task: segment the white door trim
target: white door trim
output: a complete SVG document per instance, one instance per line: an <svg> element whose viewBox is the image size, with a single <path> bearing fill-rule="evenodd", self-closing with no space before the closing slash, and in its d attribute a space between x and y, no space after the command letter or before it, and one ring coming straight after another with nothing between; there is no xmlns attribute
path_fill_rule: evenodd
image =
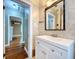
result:
<svg viewBox="0 0 79 59"><path fill-rule="evenodd" d="M7 44L5 44L5 16L4 16L4 48L6 47L9 46L9 40ZM3 11L4 12L4 15L5 15L5 9ZM9 18L7 17L7 18ZM4 49L4 50L6 50Z"/></svg>
<svg viewBox="0 0 79 59"><path fill-rule="evenodd" d="M28 59L32 59L32 38L33 40L32 34L33 36L32 29L33 31L32 24L32 5L30 1L24 0L20 0L20 2L23 2L29 5L30 7L30 19L28 21L28 51L27 49L28 53L27 51L28 55Z"/></svg>
<svg viewBox="0 0 79 59"><path fill-rule="evenodd" d="M11 36L10 38L11 33L10 26L11 28L10 24L11 26L10 21L10 16L11 16L13 15L8 15L8 44L5 46L10 46L10 44ZM20 37L21 41L20 39L20 44L23 43L23 31L22 33L23 29L23 21L20 22L22 22L21 27L21 31L22 35L21 33L21 39ZM22 20L24 19L22 17L14 16L21 19Z"/></svg>

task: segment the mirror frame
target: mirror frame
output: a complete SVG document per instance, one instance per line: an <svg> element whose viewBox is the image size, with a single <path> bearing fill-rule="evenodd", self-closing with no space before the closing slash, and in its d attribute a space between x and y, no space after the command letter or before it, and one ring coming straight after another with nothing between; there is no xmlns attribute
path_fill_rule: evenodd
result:
<svg viewBox="0 0 79 59"><path fill-rule="evenodd" d="M45 8L45 26L45 30L50 31L54 30L55 31L64 31L65 29L65 0L60 0L59 0L55 2L49 6ZM46 26L47 28L46 22L46 18L47 14L46 16L46 11L59 3L62 2L63 1L63 14L64 12L63 17L63 29L47 29Z"/></svg>

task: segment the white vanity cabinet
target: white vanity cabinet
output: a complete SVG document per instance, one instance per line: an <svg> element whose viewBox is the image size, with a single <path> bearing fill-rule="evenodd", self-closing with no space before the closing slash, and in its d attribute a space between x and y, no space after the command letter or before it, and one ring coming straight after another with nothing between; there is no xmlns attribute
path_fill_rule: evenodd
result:
<svg viewBox="0 0 79 59"><path fill-rule="evenodd" d="M39 42L37 42L36 53L36 59L51 59L51 51L48 47L43 45Z"/></svg>
<svg viewBox="0 0 79 59"><path fill-rule="evenodd" d="M66 45L62 43L61 41L59 41L60 42L60 44L59 43L57 43L58 41L57 41L58 39L55 38L52 38L53 41L52 42L50 38L46 38L46 39L45 38L42 38L42 36L38 36L38 37L36 37L36 48L35 48L36 50L35 51L36 51L36 55L35 56L36 56L36 59L75 59L73 58L74 55L73 55L73 51L74 51L74 45L73 45L73 41L71 40L71 42L68 41L66 42L66 41L64 43L67 43L68 42L69 44L66 44ZM56 39L56 40L55 39ZM63 41L63 40L62 40ZM56 41L56 42L55 41ZM63 45L62 44L63 44ZM72 50L72 51L71 51Z"/></svg>

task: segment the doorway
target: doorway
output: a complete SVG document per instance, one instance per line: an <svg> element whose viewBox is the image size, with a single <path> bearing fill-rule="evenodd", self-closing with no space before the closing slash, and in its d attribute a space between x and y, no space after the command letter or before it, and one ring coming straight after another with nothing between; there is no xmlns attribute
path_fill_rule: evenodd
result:
<svg viewBox="0 0 79 59"><path fill-rule="evenodd" d="M10 42L10 46L13 47L19 46L21 42L23 39L22 35L23 37L22 32L22 28L21 30L22 26L22 22L21 18L10 16L10 36L11 38L9 42Z"/></svg>
<svg viewBox="0 0 79 59"><path fill-rule="evenodd" d="M33 46L29 43L32 43L30 42L32 39L32 28L31 30L32 26L32 22L29 21L33 21L31 19L30 12L31 14L30 9L30 5L28 4L26 4L22 2L22 4L19 0L13 1L15 0L4 0L4 8L5 6L4 11L5 11L4 14L5 12L4 19L4 24L5 32L4 30L5 34L5 38L4 39L5 43L5 47L11 48L9 47L14 47L14 48L18 46L22 46L21 45L25 47L28 52L27 53L31 55L32 54L28 51L30 50L31 51L29 46Z"/></svg>

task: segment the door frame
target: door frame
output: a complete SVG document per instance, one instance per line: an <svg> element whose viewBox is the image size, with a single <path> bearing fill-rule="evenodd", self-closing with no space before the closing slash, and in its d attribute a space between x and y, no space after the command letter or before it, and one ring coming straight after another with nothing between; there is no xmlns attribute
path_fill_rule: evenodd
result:
<svg viewBox="0 0 79 59"><path fill-rule="evenodd" d="M33 30L32 21L33 23L32 16L32 5L31 1L25 0L17 0L21 3L22 3L26 4L30 6L30 16L28 22L28 50L26 49L27 54L28 52L28 59L32 59L32 46L33 42L32 44L33 36ZM25 46L24 48L26 48Z"/></svg>
<svg viewBox="0 0 79 59"><path fill-rule="evenodd" d="M33 36L32 38L33 32L32 34L33 30L32 32L33 27L32 29L33 25L32 27L32 20L33 22L32 17L32 5L31 1L23 0L16 0L18 1L14 0L12 1L14 1L22 3L27 4L30 6L30 16L28 22L28 51L26 48L28 55L28 59L32 59L32 42ZM7 45L4 46L9 46L9 40ZM9 25L9 22L8 23Z"/></svg>
<svg viewBox="0 0 79 59"><path fill-rule="evenodd" d="M18 16L13 16L14 17L19 18L21 21L21 34L20 43L19 41L20 45L22 43L24 43L23 38L23 18ZM12 31L10 29L11 26L10 19L11 21L10 17L12 17L12 15L8 15L8 31L8 36L12 35L11 34L11 32L10 33L9 31ZM10 47L10 38L9 36L8 38L8 44Z"/></svg>

